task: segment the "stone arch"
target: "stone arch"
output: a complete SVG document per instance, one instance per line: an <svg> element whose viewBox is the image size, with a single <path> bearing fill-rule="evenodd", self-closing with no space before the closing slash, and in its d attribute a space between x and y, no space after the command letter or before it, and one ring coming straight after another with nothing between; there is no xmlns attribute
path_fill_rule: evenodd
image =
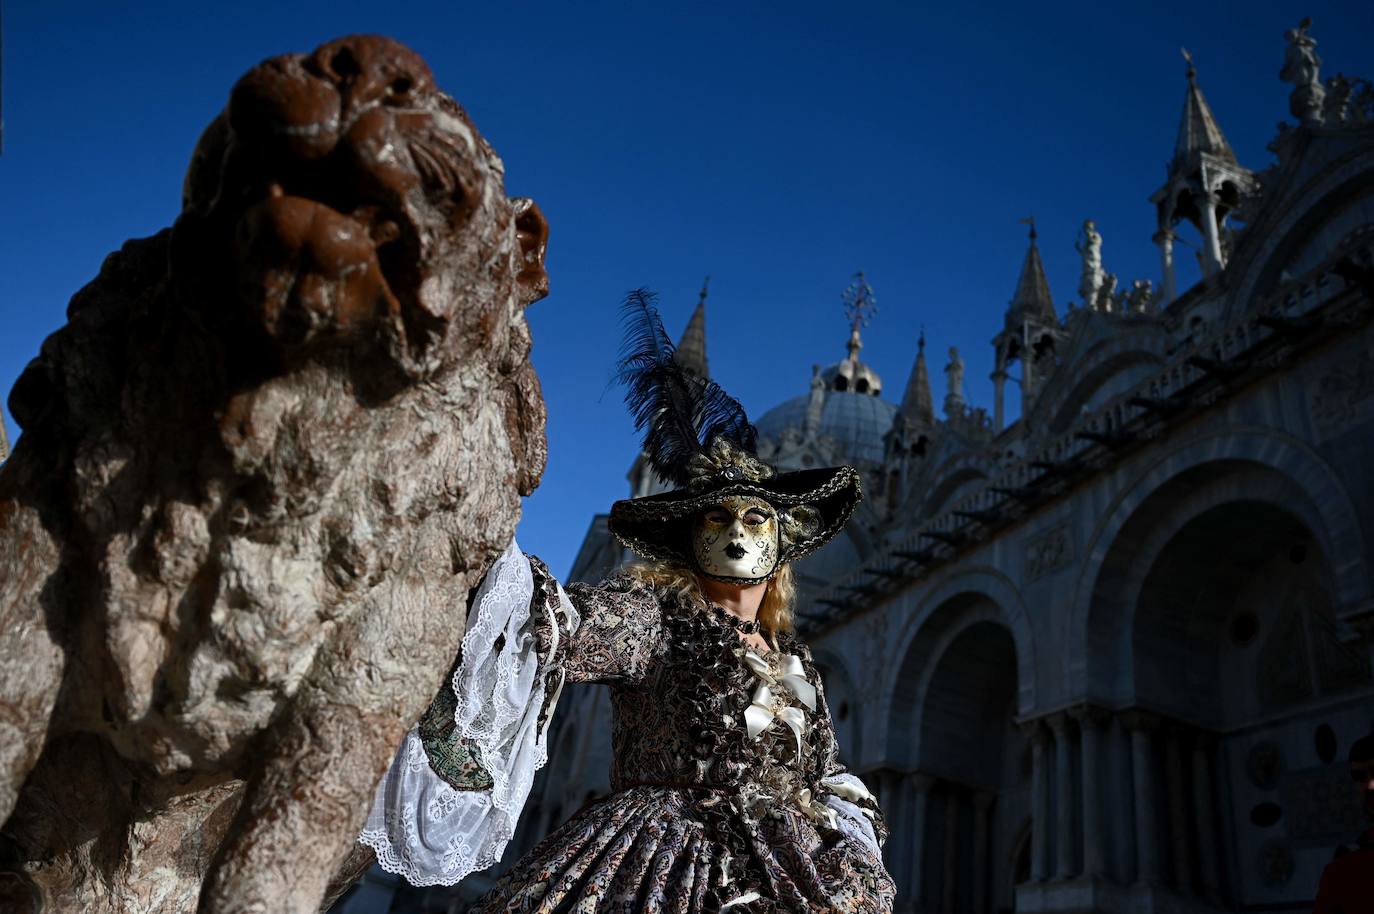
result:
<svg viewBox="0 0 1374 914"><path fill-rule="evenodd" d="M919 503L918 515L933 516L952 504L961 491L976 483L988 480L988 472L978 456L962 453L940 465L930 476L932 483Z"/></svg>
<svg viewBox="0 0 1374 914"><path fill-rule="evenodd" d="M1133 668L1131 704L1153 708L1209 731L1231 731L1298 706L1319 694L1335 694L1370 682L1369 658L1361 648L1343 644L1332 608L1329 564L1308 524L1290 509L1294 495L1270 470L1241 466L1221 486L1222 496L1187 512L1183 524L1161 524L1167 538L1142 552L1142 577L1131 622Z"/></svg>
<svg viewBox="0 0 1374 914"><path fill-rule="evenodd" d="M1162 363L1161 354L1168 344L1167 334L1157 322L1114 314L1083 312L1082 325L1064 359L1034 404L1033 415L1036 425L1064 431L1078 415L1079 407L1091 399L1097 390L1122 372L1144 364L1153 367Z"/></svg>
<svg viewBox="0 0 1374 914"><path fill-rule="evenodd" d="M1004 718L1015 716L1015 683L1016 651L1014 642L996 607L980 600L953 626L943 632L933 646L934 661L923 670L918 685L919 727L914 751L916 768L925 773L988 789L996 789L1003 781ZM985 751L995 745L996 754Z"/></svg>
<svg viewBox="0 0 1374 914"><path fill-rule="evenodd" d="M1111 705L1130 702L1135 679L1132 637L1136 599L1149 568L1141 556L1154 556L1184 524L1208 510L1230 502L1259 502L1275 505L1298 519L1312 534L1328 561L1336 606L1354 606L1369 598L1370 590L1362 529L1350 498L1331 468L1303 442L1268 429L1237 429L1196 436L1165 453L1136 477L1108 507L1089 541L1071 609L1068 671L1070 691L1095 702Z"/></svg>
<svg viewBox="0 0 1374 914"><path fill-rule="evenodd" d="M1049 414L1049 430L1051 434L1062 434L1068 431L1080 414L1082 408L1104 389L1109 388L1107 398L1118 395L1162 366L1163 360L1157 353L1138 348L1138 341L1121 341L1123 345L1110 345L1094 351L1085 359L1073 366L1072 375L1075 381L1057 400Z"/></svg>
<svg viewBox="0 0 1374 914"><path fill-rule="evenodd" d="M1248 229L1245 240L1256 239L1254 245L1244 244L1227 269L1234 280L1235 295L1231 297L1227 317L1251 308L1258 297L1266 295L1278 284L1282 271L1291 258L1329 219L1340 214L1349 203L1368 196L1374 189L1374 152L1364 149L1330 165L1302 185L1284 188L1284 192L1272 198L1264 216Z"/></svg>
<svg viewBox="0 0 1374 914"><path fill-rule="evenodd" d="M1017 825L1028 815L1023 799L1027 791L1019 760L1025 735L1017 724L1025 703L1033 704L1033 654L1023 606L1008 581L989 569L976 569L937 582L918 609L917 618L898 641L900 662L891 691L886 767L914 774L897 776L926 797L923 815L889 845L899 886L899 904L911 901L925 908L972 909L990 901L996 910L1010 906L1015 892L1009 871L987 863L1004 855ZM901 790L895 812L898 822L906 814Z"/></svg>
<svg viewBox="0 0 1374 914"><path fill-rule="evenodd" d="M859 755L863 742L863 716L860 710L860 692L845 660L838 652L821 647L812 649L814 662L822 676L828 706L840 748L841 760L849 769L859 769Z"/></svg>
<svg viewBox="0 0 1374 914"><path fill-rule="evenodd" d="M1015 649L1017 712L1025 717L1035 706L1035 667L1032 631L1024 603L1014 584L998 570L985 566L971 566L936 578L923 592L903 629L895 637L891 656L901 658L886 674L878 719L885 724L884 753L889 765L913 767L919 756L919 709L924 701L935 665L944 650L968 627L992 621L1007 629Z"/></svg>

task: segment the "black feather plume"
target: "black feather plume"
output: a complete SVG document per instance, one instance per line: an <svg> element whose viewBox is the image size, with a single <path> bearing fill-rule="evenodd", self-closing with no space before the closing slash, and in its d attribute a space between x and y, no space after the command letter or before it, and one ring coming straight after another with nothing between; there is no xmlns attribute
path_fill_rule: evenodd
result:
<svg viewBox="0 0 1374 914"><path fill-rule="evenodd" d="M722 436L751 454L757 447L757 434L742 406L716 383L685 371L675 357L675 348L666 334L655 306L656 296L643 288L628 293L623 306L624 336L616 379L626 386L626 402L635 421L636 429L644 433L644 450L658 476L682 487L688 483L688 463L692 457L704 451L714 438Z"/></svg>

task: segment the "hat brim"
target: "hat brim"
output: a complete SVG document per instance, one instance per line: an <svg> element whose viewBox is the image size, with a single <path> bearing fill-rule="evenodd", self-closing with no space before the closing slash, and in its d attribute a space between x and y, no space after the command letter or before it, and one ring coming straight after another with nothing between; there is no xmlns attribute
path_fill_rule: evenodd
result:
<svg viewBox="0 0 1374 914"><path fill-rule="evenodd" d="M861 478L853 467L841 466L790 472L759 482L726 482L698 491L680 489L645 497L618 501L612 506L608 525L611 533L626 547L644 559L690 565L690 542L691 522L694 516L728 496L747 495L758 497L780 510L803 504L812 506L820 513L821 521L815 535L782 548L779 563L793 562L817 550L843 529L862 498Z"/></svg>

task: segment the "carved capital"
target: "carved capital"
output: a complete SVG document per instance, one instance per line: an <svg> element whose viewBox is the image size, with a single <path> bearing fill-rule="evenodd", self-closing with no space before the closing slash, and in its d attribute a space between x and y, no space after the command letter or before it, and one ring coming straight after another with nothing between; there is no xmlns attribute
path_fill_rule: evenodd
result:
<svg viewBox="0 0 1374 914"><path fill-rule="evenodd" d="M1069 713L1064 711L1060 711L1047 716L1045 719L1046 725L1052 730L1056 740L1064 740L1067 734L1069 723Z"/></svg>
<svg viewBox="0 0 1374 914"><path fill-rule="evenodd" d="M1162 724L1162 719L1155 713L1139 709L1131 709L1121 713L1119 717L1124 727L1130 731L1153 732L1159 730Z"/></svg>
<svg viewBox="0 0 1374 914"><path fill-rule="evenodd" d="M1099 728L1106 726L1112 718L1112 713L1100 707L1089 704L1085 704L1071 709L1070 713L1079 724L1080 729Z"/></svg>
<svg viewBox="0 0 1374 914"><path fill-rule="evenodd" d="M925 794L929 792L938 780L934 776L921 772L913 771L905 774L904 777L907 782L911 784L913 790L918 794Z"/></svg>
<svg viewBox="0 0 1374 914"><path fill-rule="evenodd" d="M1038 718L1033 720L1021 721L1020 726L1026 736L1034 745L1042 747L1049 741L1050 733L1043 718Z"/></svg>

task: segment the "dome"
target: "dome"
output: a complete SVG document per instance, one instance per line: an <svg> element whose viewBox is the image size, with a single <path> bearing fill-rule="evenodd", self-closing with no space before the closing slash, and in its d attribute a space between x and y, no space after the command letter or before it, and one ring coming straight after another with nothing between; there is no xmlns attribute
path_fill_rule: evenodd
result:
<svg viewBox="0 0 1374 914"><path fill-rule="evenodd" d="M880 464L884 455L884 437L891 428L897 407L875 396L849 391L826 390L818 433L834 439L849 459ZM800 432L804 429L810 396L803 395L787 401L768 411L755 423L760 435L778 442L790 428Z"/></svg>
<svg viewBox="0 0 1374 914"><path fill-rule="evenodd" d="M882 387L881 377L865 363L851 357L827 368L821 375L827 389L835 391L851 391L858 394L876 397L880 395Z"/></svg>

